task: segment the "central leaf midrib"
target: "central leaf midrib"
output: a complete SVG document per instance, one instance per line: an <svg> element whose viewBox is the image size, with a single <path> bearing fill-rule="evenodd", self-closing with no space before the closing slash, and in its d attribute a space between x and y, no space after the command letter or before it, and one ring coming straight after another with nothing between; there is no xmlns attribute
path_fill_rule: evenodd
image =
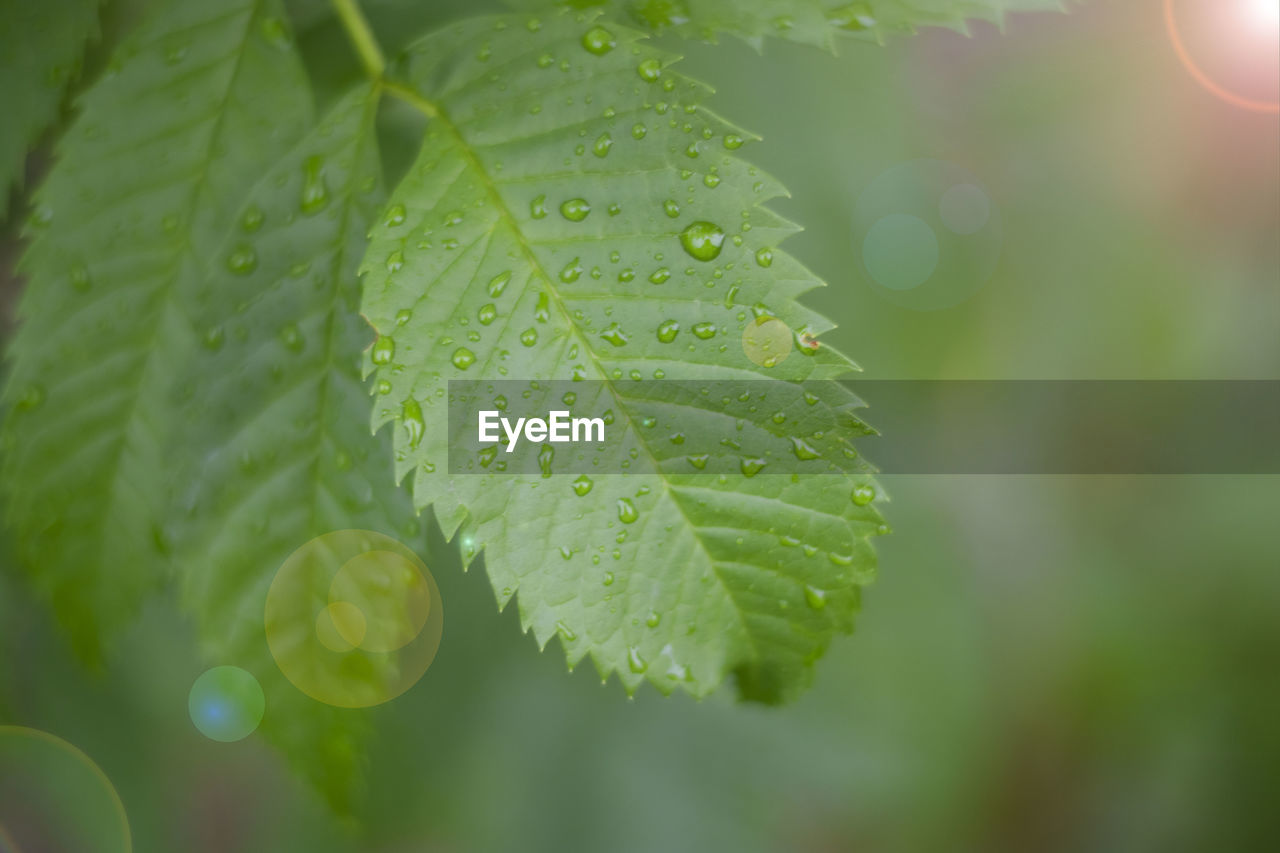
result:
<svg viewBox="0 0 1280 853"><path fill-rule="evenodd" d="M552 277L537 258L491 177L443 106L428 99L416 90L412 90L416 98L406 100L440 123L445 131L453 137L461 154L478 176L505 226L510 230L528 264L539 273L558 310L583 347L590 355L593 365L627 419L628 426L637 437L647 456L668 500L675 508L690 531L697 548L733 607L741 628L755 660L761 660L759 649L748 625L746 615L729 585L719 572L717 562L708 551L698 532L700 528L692 522L663 472L647 442L636 428L634 419L585 334L574 321L553 281ZM390 91L398 94L398 88Z"/></svg>
<svg viewBox="0 0 1280 853"><path fill-rule="evenodd" d="M162 350L154 345L166 326L165 320L171 311L182 312L175 298L184 258L195 254L191 231L193 226L191 212L199 206L199 201L208 182L208 172L214 146L221 130L231 101L231 94L240 75L253 22L257 19L263 0L255 0L246 10L244 28L226 86L214 111L214 120L203 146L199 174L193 182L184 207L186 214L186 228L170 269L159 289L164 297L149 335L142 342L147 353L130 393L129 413L119 433L119 444L110 463L109 490L113 505L118 504L123 470L122 459L148 400L142 392L153 385L146 380L154 373L157 362L162 359ZM105 513L100 517L104 528L111 513ZM205 20L199 26L207 26L211 23ZM230 16L214 19L219 22ZM183 315L181 320L191 326ZM148 428L144 420L141 425Z"/></svg>

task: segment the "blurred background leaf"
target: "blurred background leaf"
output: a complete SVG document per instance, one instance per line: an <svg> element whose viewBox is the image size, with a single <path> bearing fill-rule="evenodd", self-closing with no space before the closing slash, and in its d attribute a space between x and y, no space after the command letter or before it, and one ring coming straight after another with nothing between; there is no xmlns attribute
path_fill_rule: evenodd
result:
<svg viewBox="0 0 1280 853"><path fill-rule="evenodd" d="M203 668L191 630L167 600L148 608L127 635L109 674L85 674L15 570L10 542L0 574L0 712L5 720L54 732L87 751L118 786L141 850L243 851L604 850L1135 850L1268 849L1280 828L1271 804L1280 752L1275 514L1280 488L1276 477L1054 478L888 477L895 535L882 540L880 581L866 595L858 637L834 644L806 697L782 710L642 695L630 703L584 668L566 677L558 653L538 654L511 611L497 616L484 577L461 572L455 552L435 536L425 553L450 612L439 657L413 691L369 715L378 734L360 830L333 822L319 798L258 738L218 745L198 735L186 715L186 692ZM832 285L810 302L840 322L835 345L856 355L871 377L1276 378L1280 355L1280 129L1275 118L1239 112L1201 91L1171 52L1156 2L1091 4L1068 16L1010 16L1005 35L978 24L971 39L939 29L881 48L849 45L838 59L785 43L771 45L765 58L732 40L712 49L672 39L667 45L689 54L683 69L718 86L717 107L765 136L753 157L793 190L784 212L809 228L787 244ZM851 227L857 197L886 168L926 156L962 165L981 178L1005 218L1004 252L992 278L967 301L945 311L913 312L885 299L863 270ZM384 45L413 36L402 25L416 14L456 18L469 5L368 4ZM349 61L343 47L325 48L323 20L299 35L308 66ZM413 130L410 119L389 109L383 121Z"/></svg>

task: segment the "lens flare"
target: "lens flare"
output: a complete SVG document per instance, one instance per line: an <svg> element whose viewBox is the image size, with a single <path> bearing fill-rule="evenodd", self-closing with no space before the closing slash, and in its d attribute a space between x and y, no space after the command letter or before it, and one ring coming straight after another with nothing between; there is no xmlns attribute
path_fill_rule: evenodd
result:
<svg viewBox="0 0 1280 853"><path fill-rule="evenodd" d="M430 665L441 640L443 615L440 596L431 573L414 552L392 538L372 531L346 530L326 534L303 545L283 563L268 592L264 618L269 647L282 673L298 688L316 700L339 707L363 708L389 701L411 687Z"/></svg>
<svg viewBox="0 0 1280 853"><path fill-rule="evenodd" d="M128 820L119 796L101 769L79 749L52 734L24 727L0 726L0 851L12 853L131 853L132 843Z"/></svg>
<svg viewBox="0 0 1280 853"><path fill-rule="evenodd" d="M1224 47L1226 53L1259 53L1262 65L1274 68L1280 48L1280 3L1275 0L1236 0L1232 3L1215 4L1213 10L1215 16L1235 14L1238 18L1236 30L1241 44ZM1191 75L1202 87L1221 100L1244 110L1269 114L1280 114L1280 101L1263 100L1234 91L1213 78L1191 54L1180 26L1174 0L1164 0L1164 19L1171 43L1180 61Z"/></svg>

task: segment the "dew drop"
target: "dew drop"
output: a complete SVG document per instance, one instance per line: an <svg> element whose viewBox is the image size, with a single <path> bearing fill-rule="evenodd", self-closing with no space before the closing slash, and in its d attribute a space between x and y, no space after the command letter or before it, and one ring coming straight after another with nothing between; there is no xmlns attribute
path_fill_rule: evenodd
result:
<svg viewBox="0 0 1280 853"><path fill-rule="evenodd" d="M637 73L641 78L647 82L654 82L661 76L662 68L660 61L654 57L641 61L637 67Z"/></svg>
<svg viewBox="0 0 1280 853"><path fill-rule="evenodd" d="M491 303L483 306L477 311L477 318L480 323L487 326L492 323L497 316L497 311L494 305Z"/></svg>
<svg viewBox="0 0 1280 853"><path fill-rule="evenodd" d="M630 647L628 653L628 660L629 668L633 673L640 674L646 672L648 666L647 662L642 656L636 647Z"/></svg>
<svg viewBox="0 0 1280 853"><path fill-rule="evenodd" d="M757 457L743 457L740 462L740 468L743 474L747 477L752 477L759 473L768 464L765 459Z"/></svg>
<svg viewBox="0 0 1280 853"><path fill-rule="evenodd" d="M82 264L78 264L70 270L70 282L73 288L79 292L86 292L91 288L92 282L90 274L86 266Z"/></svg>
<svg viewBox="0 0 1280 853"><path fill-rule="evenodd" d="M543 194L534 198L530 204L531 216L535 219L539 219L543 218L547 215L546 202L546 196Z"/></svg>
<svg viewBox="0 0 1280 853"><path fill-rule="evenodd" d="M376 365L385 365L390 364L393 358L395 350L395 340L390 336L378 336L373 346L371 354L371 360Z"/></svg>
<svg viewBox="0 0 1280 853"><path fill-rule="evenodd" d="M617 503L617 511L619 520L625 524L630 524L634 522L638 519L639 515L638 511L630 499L626 498L620 498Z"/></svg>
<svg viewBox="0 0 1280 853"><path fill-rule="evenodd" d="M680 328L679 323L673 319L669 319L660 324L657 328L657 337L660 342L665 343L670 343L674 341Z"/></svg>
<svg viewBox="0 0 1280 853"><path fill-rule="evenodd" d="M599 56L609 53L616 45L616 40L611 32L601 27L593 27L582 36L582 45L590 53Z"/></svg>
<svg viewBox="0 0 1280 853"><path fill-rule="evenodd" d="M603 158L607 156L613 144L612 136L607 132L600 135L593 144L593 152L597 158Z"/></svg>
<svg viewBox="0 0 1280 853"><path fill-rule="evenodd" d="M265 217L261 208L256 205L250 205L244 212L240 220L241 228L246 232L251 233L257 231L263 223Z"/></svg>
<svg viewBox="0 0 1280 853"><path fill-rule="evenodd" d="M559 277L562 282L571 283L578 280L582 271L580 258L575 258L567 264L559 273Z"/></svg>
<svg viewBox="0 0 1280 853"><path fill-rule="evenodd" d="M797 459L802 460L811 460L820 458L821 454L815 449L801 438L792 436L791 439L793 452Z"/></svg>
<svg viewBox="0 0 1280 853"><path fill-rule="evenodd" d="M680 235L680 241L686 253L698 261L707 262L712 261L720 255L725 235L723 229L713 223L699 220L692 223L683 230Z"/></svg>
<svg viewBox="0 0 1280 853"><path fill-rule="evenodd" d="M420 443L425 433L425 422L420 405L416 400L411 397L405 400L402 405L402 418L409 442L410 449L416 449Z"/></svg>
<svg viewBox="0 0 1280 853"><path fill-rule="evenodd" d="M501 295L511 278L511 271L505 271L493 277L489 282L487 288L490 297L496 299Z"/></svg>
<svg viewBox="0 0 1280 853"><path fill-rule="evenodd" d="M628 337L622 330L616 322L600 333L600 337L616 347L624 346L628 341Z"/></svg>
<svg viewBox="0 0 1280 853"><path fill-rule="evenodd" d="M717 329L714 323L708 322L699 322L692 327L693 334L700 339L706 340L712 338L716 335Z"/></svg>
<svg viewBox="0 0 1280 853"><path fill-rule="evenodd" d="M876 494L874 487L867 485L859 485L852 490L851 499L854 504L858 506L865 506L874 501Z"/></svg>
<svg viewBox="0 0 1280 853"><path fill-rule="evenodd" d="M561 214L565 219L576 222L581 222L587 217L591 210L591 206L585 199L579 198L576 198L567 200L561 204L560 209Z"/></svg>
<svg viewBox="0 0 1280 853"><path fill-rule="evenodd" d="M292 351L297 352L302 350L304 345L304 340L299 329L293 324L288 324L281 329L279 336L286 348Z"/></svg>
<svg viewBox="0 0 1280 853"><path fill-rule="evenodd" d="M255 250L246 244L240 244L227 258L227 267L233 273L239 275L246 275L252 272L257 266L257 259Z"/></svg>
<svg viewBox="0 0 1280 853"><path fill-rule="evenodd" d="M531 327L520 333L520 342L527 347L532 347L537 343L538 337L537 329Z"/></svg>
<svg viewBox="0 0 1280 853"><path fill-rule="evenodd" d="M594 484L590 477L584 474L578 477L572 484L573 491L580 497L586 496L592 489Z"/></svg>
<svg viewBox="0 0 1280 853"><path fill-rule="evenodd" d="M677 218L680 214L680 209L677 203L673 200L668 199L663 204L664 211L669 218Z"/></svg>
<svg viewBox="0 0 1280 853"><path fill-rule="evenodd" d="M313 155L304 162L304 182L300 200L300 207L302 212L309 216L321 212L329 203L329 192L325 178L323 158L318 155Z"/></svg>
<svg viewBox="0 0 1280 853"><path fill-rule="evenodd" d="M823 590L817 588L810 585L806 585L805 590L805 600L809 607L815 610L822 610L826 605L826 599L827 593Z"/></svg>
<svg viewBox="0 0 1280 853"><path fill-rule="evenodd" d="M773 261L773 253L771 248L759 248L755 254L755 258L758 265L763 268L769 268Z"/></svg>
<svg viewBox="0 0 1280 853"><path fill-rule="evenodd" d="M460 370L465 370L475 362L475 354L465 347L458 347L453 353L451 357L451 361L454 366Z"/></svg>

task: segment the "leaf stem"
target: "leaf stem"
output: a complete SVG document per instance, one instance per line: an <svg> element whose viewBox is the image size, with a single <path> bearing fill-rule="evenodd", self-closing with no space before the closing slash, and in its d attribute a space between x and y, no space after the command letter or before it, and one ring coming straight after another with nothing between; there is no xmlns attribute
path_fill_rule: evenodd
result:
<svg viewBox="0 0 1280 853"><path fill-rule="evenodd" d="M390 80L383 80L382 87L384 92L403 101L417 109L430 118L439 118L439 110L435 105L407 86Z"/></svg>
<svg viewBox="0 0 1280 853"><path fill-rule="evenodd" d="M363 13L356 0L332 0L333 5L367 72L371 79L376 81L382 79L386 64L382 51Z"/></svg>

